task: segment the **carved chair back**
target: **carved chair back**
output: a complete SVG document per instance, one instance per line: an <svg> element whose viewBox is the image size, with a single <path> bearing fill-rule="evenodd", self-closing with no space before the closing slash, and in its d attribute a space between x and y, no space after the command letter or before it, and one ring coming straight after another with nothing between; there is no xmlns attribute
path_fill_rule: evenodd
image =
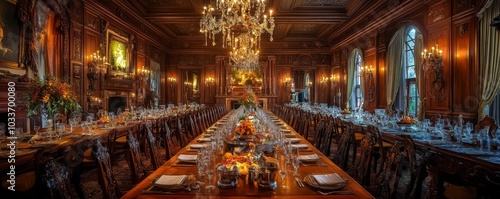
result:
<svg viewBox="0 0 500 199"><path fill-rule="evenodd" d="M114 177L111 164L110 155L107 148L104 147L98 138L94 143L93 147L93 151L97 164L97 170L98 181L105 199L111 199L118 198L120 194L120 191L117 183Z"/></svg>
<svg viewBox="0 0 500 199"><path fill-rule="evenodd" d="M150 128L147 125L146 128L146 136L148 144L149 152L151 157L151 161L154 170L158 169L163 164L162 161L162 160L159 154L158 144L155 138L152 133Z"/></svg>
<svg viewBox="0 0 500 199"><path fill-rule="evenodd" d="M141 154L139 148L139 143L130 130L127 136L127 141L129 148L129 165L131 169L132 173L132 181L137 183L138 182L144 177L147 175L147 171L144 166L143 163Z"/></svg>

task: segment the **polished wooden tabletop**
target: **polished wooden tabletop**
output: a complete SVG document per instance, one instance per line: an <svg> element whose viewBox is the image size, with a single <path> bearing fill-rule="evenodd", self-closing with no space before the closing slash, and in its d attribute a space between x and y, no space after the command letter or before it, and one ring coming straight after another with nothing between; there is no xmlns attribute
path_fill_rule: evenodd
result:
<svg viewBox="0 0 500 199"><path fill-rule="evenodd" d="M198 190L186 191L188 190L165 191L152 186L153 182L158 176L165 175L194 175L196 178L198 172L195 164L188 166L176 164L177 158L180 154L196 154L197 152L189 149L189 144L184 148L177 154L123 196L123 198L162 198L166 197L185 198L246 198L250 197L269 198L318 198L322 197L335 198L373 198L373 196L345 172L323 155L307 141L292 129L291 130L296 137L301 139L301 143L308 145L308 150L304 150L299 153L302 155L313 154L317 154L321 157L316 164L308 165L301 165L298 171L302 180L309 174L337 173L343 178L347 180L347 185L339 190L344 191L352 191L352 194L344 195L340 194L322 195L318 193L316 189L307 185L304 181L305 187L299 187L293 175L293 168L290 168L284 183L289 187L286 189L281 187L283 183L277 173L277 188L273 190L258 187L257 182L253 181L248 181L246 176L242 176L238 177L238 185L234 188L221 188L217 187L217 173L214 177L212 183L216 186L215 190L207 190L205 187L207 182L206 177L196 180L204 182ZM194 144L198 143L197 139L203 136L203 134L193 140L190 144ZM159 192L147 191L149 190L154 190ZM286 125L287 128L291 128Z"/></svg>

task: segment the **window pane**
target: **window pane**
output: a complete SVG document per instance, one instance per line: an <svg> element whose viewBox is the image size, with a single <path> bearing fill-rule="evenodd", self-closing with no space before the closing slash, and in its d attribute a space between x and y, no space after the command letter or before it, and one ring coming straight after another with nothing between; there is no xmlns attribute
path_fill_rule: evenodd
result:
<svg viewBox="0 0 500 199"><path fill-rule="evenodd" d="M415 67L413 66L409 67L407 69L407 74L408 74L407 78L416 78L415 69Z"/></svg>
<svg viewBox="0 0 500 199"><path fill-rule="evenodd" d="M411 66L415 65L414 56L413 52L411 51L407 51L407 66Z"/></svg>

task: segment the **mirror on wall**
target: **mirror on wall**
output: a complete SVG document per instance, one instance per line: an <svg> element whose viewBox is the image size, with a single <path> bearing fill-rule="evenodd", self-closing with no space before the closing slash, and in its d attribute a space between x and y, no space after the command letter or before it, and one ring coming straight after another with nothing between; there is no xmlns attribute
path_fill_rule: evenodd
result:
<svg viewBox="0 0 500 199"><path fill-rule="evenodd" d="M182 90L183 97L182 101L185 103L190 103L194 102L196 103L200 103L200 99L201 91L200 93L201 83L201 70L199 69L190 69L188 70L183 70L182 73L182 83L183 81Z"/></svg>
<svg viewBox="0 0 500 199"><path fill-rule="evenodd" d="M293 75L292 95L295 99L296 102L310 102L315 101L311 98L313 98L314 86L314 70L293 70L292 77Z"/></svg>

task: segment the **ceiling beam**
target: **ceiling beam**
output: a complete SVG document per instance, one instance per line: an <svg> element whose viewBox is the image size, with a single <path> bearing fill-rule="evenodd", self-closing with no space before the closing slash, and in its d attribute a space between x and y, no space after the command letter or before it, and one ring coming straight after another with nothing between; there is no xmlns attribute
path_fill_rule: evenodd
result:
<svg viewBox="0 0 500 199"><path fill-rule="evenodd" d="M303 13L277 13L274 15L275 23L304 23L327 24L337 24L344 21L349 18L343 13L333 13L311 12ZM153 22L162 23L199 23L200 19L202 18L201 14L189 13L150 13L144 18Z"/></svg>

